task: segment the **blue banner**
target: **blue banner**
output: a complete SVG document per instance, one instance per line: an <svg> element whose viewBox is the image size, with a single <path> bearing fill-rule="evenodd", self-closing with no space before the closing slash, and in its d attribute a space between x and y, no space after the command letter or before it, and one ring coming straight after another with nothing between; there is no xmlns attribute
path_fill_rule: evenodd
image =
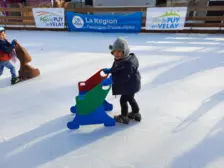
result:
<svg viewBox="0 0 224 168"><path fill-rule="evenodd" d="M87 31L108 32L140 32L141 28L142 20L142 12L138 12L130 14L124 15L120 15L116 14L112 15L94 15L80 14L72 12L66 12L66 18L68 26L69 31Z"/></svg>

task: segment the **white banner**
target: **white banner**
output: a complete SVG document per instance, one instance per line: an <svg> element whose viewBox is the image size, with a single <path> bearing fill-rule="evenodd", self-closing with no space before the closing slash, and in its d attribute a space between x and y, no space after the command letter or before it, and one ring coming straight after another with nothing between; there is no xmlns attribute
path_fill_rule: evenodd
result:
<svg viewBox="0 0 224 168"><path fill-rule="evenodd" d="M37 29L38 28L64 28L64 8L33 8L33 14L35 21Z"/></svg>
<svg viewBox="0 0 224 168"><path fill-rule="evenodd" d="M184 29L184 25L186 17L187 11L187 7L165 7L163 8L149 8L147 9L146 24L146 30L179 30Z"/></svg>

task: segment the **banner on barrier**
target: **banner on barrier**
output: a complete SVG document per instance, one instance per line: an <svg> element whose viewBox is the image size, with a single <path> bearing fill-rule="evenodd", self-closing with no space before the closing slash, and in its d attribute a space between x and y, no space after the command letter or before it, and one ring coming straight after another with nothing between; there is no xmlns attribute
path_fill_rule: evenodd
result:
<svg viewBox="0 0 224 168"><path fill-rule="evenodd" d="M149 8L147 9L146 24L146 30L179 30L184 29L184 25L186 17L187 11L187 7L165 7L163 8Z"/></svg>
<svg viewBox="0 0 224 168"><path fill-rule="evenodd" d="M66 18L68 26L69 31L88 31L109 32L139 32L141 31L142 17L142 13L140 12L124 15L116 15L118 14L110 15L94 15L80 14L72 12L66 12Z"/></svg>
<svg viewBox="0 0 224 168"><path fill-rule="evenodd" d="M35 21L36 27L41 28L64 28L64 8L33 8L33 14Z"/></svg>

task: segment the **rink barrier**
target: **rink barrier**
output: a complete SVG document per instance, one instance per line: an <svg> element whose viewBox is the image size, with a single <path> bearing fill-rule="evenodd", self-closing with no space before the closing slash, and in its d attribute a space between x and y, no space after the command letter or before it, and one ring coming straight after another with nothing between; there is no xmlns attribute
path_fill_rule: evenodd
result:
<svg viewBox="0 0 224 168"><path fill-rule="evenodd" d="M74 12L86 14L101 13L128 13L140 11L143 12L142 25L142 32L149 33L224 33L224 16L190 16L186 17L185 27L184 30L169 30L165 31L159 30L145 30L146 18L146 13L147 7L107 7L103 8L99 7L97 8L65 8L65 11L69 11ZM0 25L4 26L8 29L21 30L40 30L63 31L67 31L67 26L63 29L36 28L35 24L34 17L33 18L32 8L28 7L23 7L21 8L1 8L0 11L3 12L8 12L12 14L14 12L20 12L21 16L0 16ZM220 11L224 11L224 6L212 6L208 7L188 7L188 12L194 13L195 12ZM218 22L220 23L208 23L206 22Z"/></svg>

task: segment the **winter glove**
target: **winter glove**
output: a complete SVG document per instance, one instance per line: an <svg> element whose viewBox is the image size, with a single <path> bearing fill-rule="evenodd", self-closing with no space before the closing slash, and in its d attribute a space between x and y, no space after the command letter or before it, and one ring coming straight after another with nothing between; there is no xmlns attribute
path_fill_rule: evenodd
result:
<svg viewBox="0 0 224 168"><path fill-rule="evenodd" d="M15 41L14 39L11 43L12 47L15 48Z"/></svg>
<svg viewBox="0 0 224 168"><path fill-rule="evenodd" d="M106 74L107 74L111 73L111 69L110 68L106 68L102 71Z"/></svg>
<svg viewBox="0 0 224 168"><path fill-rule="evenodd" d="M108 86L112 84L113 84L112 76L111 76L108 78L104 79L101 83L102 86Z"/></svg>

